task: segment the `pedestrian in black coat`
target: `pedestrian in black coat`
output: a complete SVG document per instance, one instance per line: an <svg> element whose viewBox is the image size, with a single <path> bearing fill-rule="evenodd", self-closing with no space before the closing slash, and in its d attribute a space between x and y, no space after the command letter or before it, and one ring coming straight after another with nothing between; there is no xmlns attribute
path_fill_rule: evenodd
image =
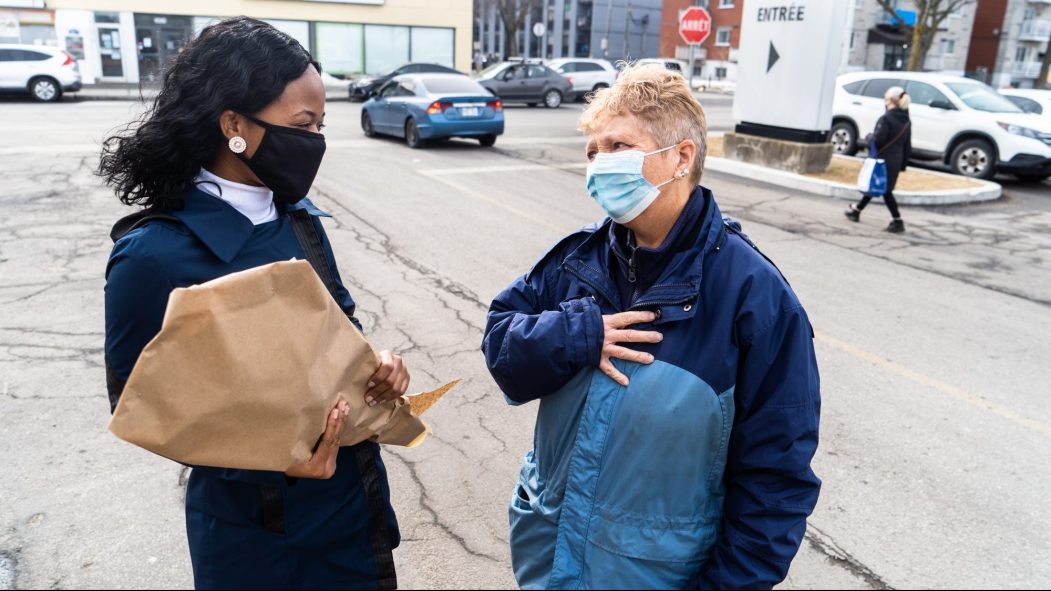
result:
<svg viewBox="0 0 1051 591"><path fill-rule="evenodd" d="M899 174L906 169L911 150L911 124L908 111L910 99L903 88L895 86L888 89L885 94L885 103L887 111L877 122L873 133L877 152L873 157L885 159L887 171L887 190L884 196L884 201L893 219L885 230L897 233L904 231L904 226L893 191ZM858 222L862 211L873 197L865 194L857 205L853 205L844 213L851 221Z"/></svg>

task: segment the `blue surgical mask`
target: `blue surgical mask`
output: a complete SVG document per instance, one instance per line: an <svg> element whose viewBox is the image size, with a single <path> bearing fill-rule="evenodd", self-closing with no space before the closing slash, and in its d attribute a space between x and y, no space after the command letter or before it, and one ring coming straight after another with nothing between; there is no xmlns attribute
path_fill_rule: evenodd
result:
<svg viewBox="0 0 1051 591"><path fill-rule="evenodd" d="M643 175L643 165L646 157L674 149L678 144L666 148L647 153L637 150L630 150L606 153L598 153L587 169L586 185L590 195L607 213L617 223L624 224L632 221L650 206L658 197L661 187L681 177L674 177L658 185L653 185Z"/></svg>

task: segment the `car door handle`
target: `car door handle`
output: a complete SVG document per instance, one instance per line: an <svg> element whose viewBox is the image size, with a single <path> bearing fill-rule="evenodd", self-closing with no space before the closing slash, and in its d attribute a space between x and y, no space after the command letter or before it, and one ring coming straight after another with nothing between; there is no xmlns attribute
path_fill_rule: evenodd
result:
<svg viewBox="0 0 1051 591"><path fill-rule="evenodd" d="M852 104L857 106L861 106L862 104L862 102L858 101L852 101Z"/></svg>

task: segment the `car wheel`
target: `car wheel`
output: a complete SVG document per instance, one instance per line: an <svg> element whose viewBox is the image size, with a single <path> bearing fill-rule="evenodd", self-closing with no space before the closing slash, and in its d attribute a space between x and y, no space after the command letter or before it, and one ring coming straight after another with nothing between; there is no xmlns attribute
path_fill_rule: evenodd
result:
<svg viewBox="0 0 1051 591"><path fill-rule="evenodd" d="M364 134L367 137L374 137L376 134L372 120L370 114L366 111L362 113L361 123Z"/></svg>
<svg viewBox="0 0 1051 591"><path fill-rule="evenodd" d="M424 141L419 136L418 129L414 119L411 118L407 120L405 127L405 137L407 145L412 149L416 149L420 148L424 145Z"/></svg>
<svg viewBox="0 0 1051 591"><path fill-rule="evenodd" d="M498 136L494 134L490 134L479 137L479 142L482 147L491 147L495 144Z"/></svg>
<svg viewBox="0 0 1051 591"><path fill-rule="evenodd" d="M838 121L832 127L830 133L830 142L832 143L835 153L851 156L857 153L858 149L857 140L857 133L854 127L851 123L844 121Z"/></svg>
<svg viewBox="0 0 1051 591"><path fill-rule="evenodd" d="M544 95L544 103L547 108L559 108L563 99L561 92L557 90L549 90Z"/></svg>
<svg viewBox="0 0 1051 591"><path fill-rule="evenodd" d="M1020 180L1024 182L1028 182L1037 183L1041 182L1051 177L1051 173L1035 173L1031 174L1021 173L1016 173L1015 176Z"/></svg>
<svg viewBox="0 0 1051 591"><path fill-rule="evenodd" d="M62 93L61 88L54 79L46 77L39 77L31 80L29 84L29 90L34 100L41 102L54 102L60 99Z"/></svg>
<svg viewBox="0 0 1051 591"><path fill-rule="evenodd" d="M952 152L949 163L953 172L964 176L988 180L994 176L996 159L994 147L987 141L979 139L971 139L960 143Z"/></svg>

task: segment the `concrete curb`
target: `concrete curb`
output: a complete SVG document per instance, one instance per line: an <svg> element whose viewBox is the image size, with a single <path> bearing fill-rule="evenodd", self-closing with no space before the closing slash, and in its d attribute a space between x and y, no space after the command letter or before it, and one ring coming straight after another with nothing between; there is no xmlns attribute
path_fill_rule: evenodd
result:
<svg viewBox="0 0 1051 591"><path fill-rule="evenodd" d="M844 200L855 201L859 199L860 193L854 186L807 177L789 172L717 157L708 156L705 162L705 169L815 194ZM970 189L960 189L933 191L895 191L894 195L900 205L948 205L972 203L996 200L1002 196L1002 186L994 182L974 180L981 185ZM954 178L960 178L955 175L933 171L924 172Z"/></svg>

